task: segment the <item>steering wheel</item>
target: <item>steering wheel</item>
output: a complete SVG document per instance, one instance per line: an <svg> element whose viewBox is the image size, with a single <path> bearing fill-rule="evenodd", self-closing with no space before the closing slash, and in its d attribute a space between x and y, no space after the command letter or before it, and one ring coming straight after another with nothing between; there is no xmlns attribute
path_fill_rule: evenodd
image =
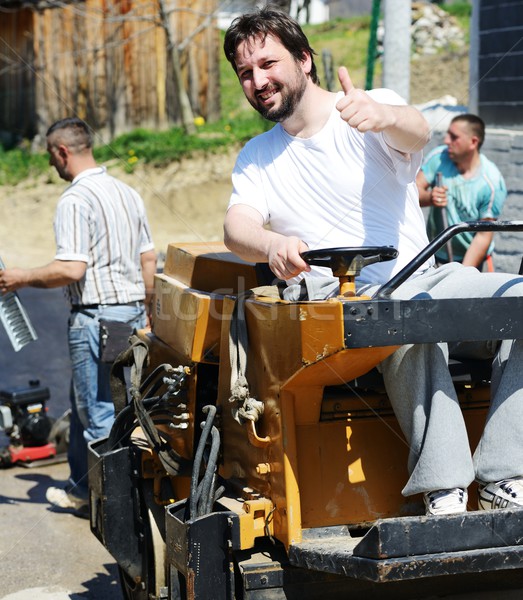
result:
<svg viewBox="0 0 523 600"><path fill-rule="evenodd" d="M352 276L357 276L365 266L375 263L389 261L395 259L398 255L398 250L390 246L375 246L371 247L344 247L313 250L302 252L301 256L308 264L317 266L330 267L335 277Z"/></svg>

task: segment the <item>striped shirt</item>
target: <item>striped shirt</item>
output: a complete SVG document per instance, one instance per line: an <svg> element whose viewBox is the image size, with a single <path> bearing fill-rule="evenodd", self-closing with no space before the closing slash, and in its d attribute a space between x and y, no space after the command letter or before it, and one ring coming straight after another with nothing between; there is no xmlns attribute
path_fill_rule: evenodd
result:
<svg viewBox="0 0 523 600"><path fill-rule="evenodd" d="M67 286L66 293L72 305L110 304L124 304L145 299L145 287L141 271L140 254L154 248L143 201L139 194L126 184L107 174L106 167L97 167L81 172L61 196L57 206L54 224L57 251L55 256L57 260L87 262L86 274L80 281Z"/></svg>

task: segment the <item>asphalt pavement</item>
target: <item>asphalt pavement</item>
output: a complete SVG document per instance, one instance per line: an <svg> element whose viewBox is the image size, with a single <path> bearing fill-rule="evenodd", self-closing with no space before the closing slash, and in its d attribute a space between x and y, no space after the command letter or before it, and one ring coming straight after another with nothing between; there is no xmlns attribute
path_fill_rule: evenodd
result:
<svg viewBox="0 0 523 600"><path fill-rule="evenodd" d="M58 417L69 407L70 364L67 346L67 320L70 312L62 288L43 290L31 288L24 288L17 293L38 336L37 340L29 343L16 353L4 329L0 324L0 392L28 386L30 380L39 380L41 387L49 387L50 397L47 405L50 416Z"/></svg>
<svg viewBox="0 0 523 600"><path fill-rule="evenodd" d="M68 467L67 462L51 466L28 468L18 467L0 471L0 555L2 578L0 598L6 600L120 600L122 596L120 589L115 561L90 531L89 521L66 513L55 512L44 497L49 486L62 484L68 477Z"/></svg>
<svg viewBox="0 0 523 600"><path fill-rule="evenodd" d="M0 600L121 600L122 596L118 581L117 567L115 561L90 531L89 521L64 513L55 512L44 497L48 486L62 485L67 479L69 470L66 462L48 466L35 462L33 468L17 467L0 470L0 558L2 581L0 588ZM13 349L7 335L0 325L0 392L27 387L30 380L39 380L40 386L49 388L50 398L47 403L49 415L57 419L69 406L70 365L66 339L68 308L61 289L41 290L27 288L20 291L19 296L39 337L16 353ZM6 446L7 438L0 434L0 446Z"/></svg>

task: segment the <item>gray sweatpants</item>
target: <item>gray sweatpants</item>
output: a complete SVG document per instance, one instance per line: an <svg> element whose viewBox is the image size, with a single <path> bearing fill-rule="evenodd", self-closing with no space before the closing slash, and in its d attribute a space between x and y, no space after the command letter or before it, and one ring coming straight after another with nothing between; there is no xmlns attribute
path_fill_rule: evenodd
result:
<svg viewBox="0 0 523 600"><path fill-rule="evenodd" d="M484 431L473 457L471 452L463 417L448 368L448 349L446 344L405 345L380 364L388 394L398 420L410 448L408 466L410 477L403 491L406 496L427 491L458 487L466 489L473 480L492 481L523 475L523 341L503 341L494 359L490 406ZM425 273L405 283L393 293L392 298L407 299L429 297L434 299L447 298L515 296L523 295L523 277L501 273L480 273L477 269L452 263ZM361 291L372 294L377 288L364 286Z"/></svg>

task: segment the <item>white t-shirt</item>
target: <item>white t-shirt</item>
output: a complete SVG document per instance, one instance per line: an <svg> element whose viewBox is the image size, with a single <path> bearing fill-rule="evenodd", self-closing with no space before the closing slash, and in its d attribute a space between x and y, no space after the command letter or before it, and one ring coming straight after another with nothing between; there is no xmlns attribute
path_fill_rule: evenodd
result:
<svg viewBox="0 0 523 600"><path fill-rule="evenodd" d="M428 244L423 214L420 208L415 178L422 159L422 152L405 155L387 147L382 134L360 133L341 119L339 111L335 107L323 129L309 139L290 136L279 123L269 131L250 140L239 154L232 176L233 191L229 205L244 204L256 209L273 231L287 236L294 235L301 239L312 249L359 246L394 246L400 254L395 260L369 266L363 269L358 281L362 283L384 283L400 270ZM405 104L394 91L382 89L368 92L378 102L390 104ZM313 267L310 275L326 275L324 268Z"/></svg>

